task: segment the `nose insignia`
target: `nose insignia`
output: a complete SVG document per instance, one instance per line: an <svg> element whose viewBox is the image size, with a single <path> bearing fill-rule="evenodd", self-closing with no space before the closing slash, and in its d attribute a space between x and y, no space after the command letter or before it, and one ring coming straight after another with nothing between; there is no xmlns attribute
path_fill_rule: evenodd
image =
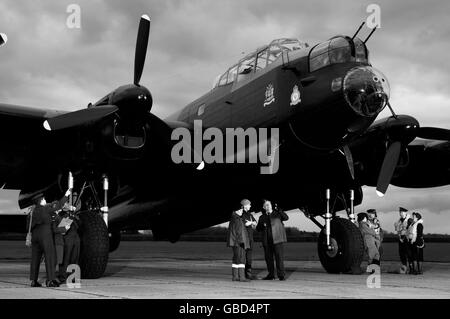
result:
<svg viewBox="0 0 450 319"><path fill-rule="evenodd" d="M344 77L343 90L344 96L347 102L357 114L367 117L371 117L381 112L388 102L390 94L390 88L386 77L379 71L369 66L352 68Z"/></svg>

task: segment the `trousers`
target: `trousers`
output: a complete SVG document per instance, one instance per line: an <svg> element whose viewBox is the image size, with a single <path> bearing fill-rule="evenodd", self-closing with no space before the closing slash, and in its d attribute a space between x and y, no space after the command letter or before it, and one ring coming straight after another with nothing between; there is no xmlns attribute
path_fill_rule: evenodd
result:
<svg viewBox="0 0 450 319"><path fill-rule="evenodd" d="M274 261L275 263L278 277L285 277L284 258L284 248L283 243L274 244L269 242L267 245L264 245L265 260L269 274L269 276L274 276L275 272Z"/></svg>
<svg viewBox="0 0 450 319"><path fill-rule="evenodd" d="M50 226L44 225L41 226L37 226L33 231L32 236L32 255L30 269L30 280L38 280L39 272L40 265L43 254L45 258L45 264L46 270L47 280L55 280L56 260L56 254L52 231Z"/></svg>

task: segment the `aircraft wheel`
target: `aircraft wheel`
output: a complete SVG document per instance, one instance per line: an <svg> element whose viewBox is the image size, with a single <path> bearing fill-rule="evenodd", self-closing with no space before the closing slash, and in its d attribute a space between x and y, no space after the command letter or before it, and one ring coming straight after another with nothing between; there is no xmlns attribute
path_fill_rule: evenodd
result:
<svg viewBox="0 0 450 319"><path fill-rule="evenodd" d="M118 249L119 246L121 241L121 233L119 232L113 232L109 234L109 251L110 253L113 252Z"/></svg>
<svg viewBox="0 0 450 319"><path fill-rule="evenodd" d="M80 213L81 224L80 235L81 242L79 266L80 266L82 279L95 279L100 277L104 274L108 262L109 248L109 239L107 226L99 213L95 211L88 211Z"/></svg>
<svg viewBox="0 0 450 319"><path fill-rule="evenodd" d="M358 227L349 220L337 217L335 217L331 222L331 241L332 250L328 250L326 246L326 240L325 229L322 230L319 237L318 248L319 257L322 265L328 273L343 273L351 271L354 266L359 267L364 257L364 243L362 235Z"/></svg>

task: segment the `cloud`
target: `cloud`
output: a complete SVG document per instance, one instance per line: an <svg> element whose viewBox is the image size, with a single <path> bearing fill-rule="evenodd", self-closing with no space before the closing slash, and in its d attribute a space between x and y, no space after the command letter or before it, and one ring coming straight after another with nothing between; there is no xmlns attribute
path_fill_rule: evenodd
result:
<svg viewBox="0 0 450 319"><path fill-rule="evenodd" d="M0 215L3 214L17 214L21 211L18 205L18 201L19 191L11 190L5 190L1 189L0 192Z"/></svg>
<svg viewBox="0 0 450 319"><path fill-rule="evenodd" d="M280 37L296 37L312 45L338 34L352 34L367 15L366 6L374 1L351 0L344 3L330 0L306 1L240 0L220 1L202 0L180 1L135 0L131 1L109 0L76 0L82 11L81 30L68 29L66 25L67 14L66 9L72 0L21 1L5 0L0 3L0 31L8 35L8 44L0 49L0 102L66 110L80 109L102 97L119 86L132 82L134 53L138 21L141 14L148 13L152 20L148 55L141 83L150 89L154 98L153 112L160 117L167 116L210 90L212 81L247 52ZM414 115L423 126L437 126L450 128L450 65L447 60L450 49L450 23L447 16L450 11L450 2L443 0L424 1L420 0L397 1L379 0L382 26L368 42L372 64L386 74L391 84L391 102L397 113ZM362 208L373 206L388 213L401 203L430 213L430 222L436 223L436 227L447 227L448 189L406 190L392 187L384 199L374 198L370 189L365 189L366 197ZM360 34L363 39L370 31L365 27ZM380 116L390 116L389 111L385 110Z"/></svg>

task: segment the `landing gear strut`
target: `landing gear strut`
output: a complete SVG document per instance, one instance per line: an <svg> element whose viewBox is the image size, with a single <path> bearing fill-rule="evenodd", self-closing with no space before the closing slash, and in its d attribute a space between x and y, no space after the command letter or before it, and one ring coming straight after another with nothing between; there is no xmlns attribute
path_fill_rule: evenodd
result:
<svg viewBox="0 0 450 319"><path fill-rule="evenodd" d="M107 227L108 225L108 210L109 212L108 205L108 192L109 186L108 179L106 175L103 175L103 181L104 199L104 205L100 209L103 215L103 219L106 225Z"/></svg>
<svg viewBox="0 0 450 319"><path fill-rule="evenodd" d="M358 269L362 261L364 254L364 242L359 228L355 225L353 209L353 203L354 193L350 191L350 199L351 205L350 210L346 209L350 220L338 217L330 207L330 190L326 189L326 214L322 216L325 220L325 225L321 226L319 222L313 217L307 216L314 222L320 226L321 230L318 242L318 252L321 263L325 270L330 273L346 273L350 272L354 269Z"/></svg>

